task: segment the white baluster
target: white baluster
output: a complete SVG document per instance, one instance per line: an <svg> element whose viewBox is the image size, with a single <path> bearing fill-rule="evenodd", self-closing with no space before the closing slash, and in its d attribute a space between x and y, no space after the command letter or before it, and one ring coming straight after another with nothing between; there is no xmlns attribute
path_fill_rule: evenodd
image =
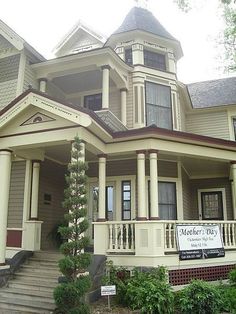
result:
<svg viewBox="0 0 236 314"><path fill-rule="evenodd" d="M123 238L124 240L123 232L124 230L123 229L124 225L122 224L120 224L120 248L122 251L124 247Z"/></svg>
<svg viewBox="0 0 236 314"><path fill-rule="evenodd" d="M235 246L235 225L233 222L232 227L232 246Z"/></svg>
<svg viewBox="0 0 236 314"><path fill-rule="evenodd" d="M112 224L110 224L109 227L109 250L113 249L113 233Z"/></svg>
<svg viewBox="0 0 236 314"><path fill-rule="evenodd" d="M118 248L118 226L116 223L114 227L115 229L115 250L119 249Z"/></svg>
<svg viewBox="0 0 236 314"><path fill-rule="evenodd" d="M130 225L128 224L125 225L126 235L126 239L125 248L126 250L129 249L129 231Z"/></svg>

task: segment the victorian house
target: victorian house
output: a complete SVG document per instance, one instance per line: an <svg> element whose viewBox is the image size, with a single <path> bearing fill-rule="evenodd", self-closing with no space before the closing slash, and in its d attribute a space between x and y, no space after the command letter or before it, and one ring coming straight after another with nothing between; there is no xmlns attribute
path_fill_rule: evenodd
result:
<svg viewBox="0 0 236 314"><path fill-rule="evenodd" d="M185 85L177 79L176 64L183 54L180 42L167 31L150 11L139 7L133 7L118 29L107 39L82 23L78 23L55 48L55 59L47 60L4 23L0 21L0 227L0 269L6 268L5 261L20 251L55 251L55 245L48 236L53 228L63 219L64 211L62 204L66 167L70 159L71 144L76 134L83 140L84 159L88 164L88 217L91 223L89 234L94 255L104 255L116 265L131 267L138 266L155 267L162 265L169 267L171 284L185 283L187 276L204 276L207 272L213 278L225 276L236 260L236 147L235 139L236 111L236 77L228 78ZM225 257L210 259L180 261L176 244L175 229L177 224L204 225L214 224L219 225L225 251Z"/></svg>

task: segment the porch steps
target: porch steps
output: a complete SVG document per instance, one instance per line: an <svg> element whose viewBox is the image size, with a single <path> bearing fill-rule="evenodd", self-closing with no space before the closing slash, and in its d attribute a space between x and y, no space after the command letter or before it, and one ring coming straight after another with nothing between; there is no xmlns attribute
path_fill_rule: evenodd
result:
<svg viewBox="0 0 236 314"><path fill-rule="evenodd" d="M22 265L18 272L15 273L13 279L11 279L6 287L0 289L0 314L31 314L29 313L47 314L52 313L55 307L53 296L53 290L58 284L58 276L60 276L57 263L62 256L55 252L35 252L33 257L30 258L26 263Z"/></svg>

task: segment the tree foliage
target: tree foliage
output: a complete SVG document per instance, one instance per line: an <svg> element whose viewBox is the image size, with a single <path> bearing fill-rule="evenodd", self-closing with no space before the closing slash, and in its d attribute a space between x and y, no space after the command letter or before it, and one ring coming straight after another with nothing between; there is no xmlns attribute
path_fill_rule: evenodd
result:
<svg viewBox="0 0 236 314"><path fill-rule="evenodd" d="M223 40L225 51L225 64L227 69L231 71L235 71L236 69L236 0L218 0L220 5L225 22L225 27L223 36ZM174 0L174 1L178 6L181 10L187 13L188 12L192 9L192 0ZM207 1L209 0L204 0Z"/></svg>
<svg viewBox="0 0 236 314"><path fill-rule="evenodd" d="M59 285L54 291L54 296L57 307L57 313L69 314L81 313L85 314L89 312L88 306L84 303L84 296L90 287L90 279L88 275L86 275L86 271L90 263L90 256L88 253L84 253L84 249L89 243L89 239L83 235L88 228L89 224L86 218L87 211L86 184L87 178L85 174L87 167L82 158L83 157L81 140L77 137L75 137L71 154L71 162L68 166L68 174L66 177L67 187L64 192L65 196L63 207L69 212L65 215L65 219L68 225L59 228L59 231L64 241L60 248L65 257L59 261L59 267L61 272L64 276L64 282Z"/></svg>

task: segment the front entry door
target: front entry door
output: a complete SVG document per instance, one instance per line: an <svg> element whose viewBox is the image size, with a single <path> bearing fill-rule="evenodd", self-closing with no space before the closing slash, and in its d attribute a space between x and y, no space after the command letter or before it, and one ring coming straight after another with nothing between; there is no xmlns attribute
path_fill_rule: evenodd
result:
<svg viewBox="0 0 236 314"><path fill-rule="evenodd" d="M223 220L223 201L222 192L220 191L212 191L210 192L201 192L201 211L202 219L205 220Z"/></svg>
<svg viewBox="0 0 236 314"><path fill-rule="evenodd" d="M89 206L88 219L91 227L92 223L93 222L97 221L98 217L98 209L99 211L98 205L99 189L97 184L92 184L90 185L89 194ZM116 216L115 199L115 183L111 182L111 183L108 182L106 186L106 218L109 222L116 219L115 214ZM89 235L92 240L93 238L93 226L88 229L90 230Z"/></svg>

